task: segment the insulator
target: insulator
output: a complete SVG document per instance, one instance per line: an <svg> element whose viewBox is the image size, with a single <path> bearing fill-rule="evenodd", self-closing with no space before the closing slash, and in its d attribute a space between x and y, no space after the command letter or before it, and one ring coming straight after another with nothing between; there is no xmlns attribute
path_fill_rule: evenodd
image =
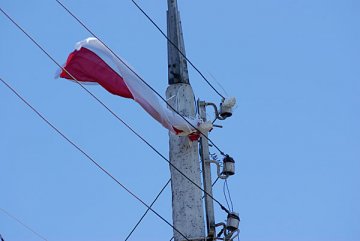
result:
<svg viewBox="0 0 360 241"><path fill-rule="evenodd" d="M225 119L232 116L232 108L228 106L224 106L222 102L220 105L220 110L219 115L224 119Z"/></svg>
<svg viewBox="0 0 360 241"><path fill-rule="evenodd" d="M221 103L220 104L220 108L219 115L223 120L231 116L232 116L232 109L235 105L236 104L236 100L233 96L232 98L223 99Z"/></svg>
<svg viewBox="0 0 360 241"><path fill-rule="evenodd" d="M223 160L223 169L222 174L226 176L230 176L235 174L235 162L233 158L228 155L227 154Z"/></svg>
<svg viewBox="0 0 360 241"><path fill-rule="evenodd" d="M239 226L240 221L239 214L235 212L230 212L227 217L227 220L226 229L231 232L237 230Z"/></svg>

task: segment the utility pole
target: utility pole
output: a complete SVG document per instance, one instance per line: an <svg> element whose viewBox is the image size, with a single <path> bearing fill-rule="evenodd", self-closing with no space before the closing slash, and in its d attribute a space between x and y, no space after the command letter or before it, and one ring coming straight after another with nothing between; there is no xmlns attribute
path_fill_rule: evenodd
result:
<svg viewBox="0 0 360 241"><path fill-rule="evenodd" d="M204 240L205 234L205 229L202 198L202 191L171 166L170 165L172 196L172 209L173 225L185 236L191 240ZM166 92L166 96L169 104L181 114L188 117L195 117L195 111L194 94L190 84L186 60L172 44L168 42L168 87ZM177 167L182 172L199 186L201 185L200 167L197 142L190 142L188 137L180 137L170 133L169 136L169 157L171 164ZM169 38L177 47L181 52L185 54L185 50L179 11L178 12L177 0L168 0L167 23L167 33ZM183 241L184 237L174 230L174 241Z"/></svg>

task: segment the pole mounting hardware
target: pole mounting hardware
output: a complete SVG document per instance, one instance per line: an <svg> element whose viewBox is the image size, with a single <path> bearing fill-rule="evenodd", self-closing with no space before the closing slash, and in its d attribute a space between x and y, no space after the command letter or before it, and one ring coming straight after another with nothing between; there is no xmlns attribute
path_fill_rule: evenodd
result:
<svg viewBox="0 0 360 241"><path fill-rule="evenodd" d="M205 105L208 106L212 106L214 109L215 113L215 117L214 121L217 119L221 120L225 120L227 118L232 116L233 108L234 107L236 103L236 99L235 97L231 97L231 98L222 99L219 108L213 103L209 102L206 102Z"/></svg>
<svg viewBox="0 0 360 241"><path fill-rule="evenodd" d="M240 221L239 214L235 212L232 212L228 213L226 224L222 222L215 225L217 227L221 226L223 227L221 231L218 234L216 238L217 240L230 241L234 240L238 236L240 232L238 228ZM224 235L223 236L223 237L220 236Z"/></svg>
<svg viewBox="0 0 360 241"><path fill-rule="evenodd" d="M221 167L221 165L219 161L213 160L206 160L206 162L216 164L217 168L217 176L221 179L226 179L230 176L234 175L235 173L235 162L233 158L228 155L226 155L223 160L222 171L220 171Z"/></svg>

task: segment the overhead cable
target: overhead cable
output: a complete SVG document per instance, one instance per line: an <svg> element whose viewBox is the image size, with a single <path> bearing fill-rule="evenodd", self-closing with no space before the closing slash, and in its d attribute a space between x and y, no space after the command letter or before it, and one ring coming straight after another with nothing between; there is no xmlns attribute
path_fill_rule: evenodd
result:
<svg viewBox="0 0 360 241"><path fill-rule="evenodd" d="M10 213L4 209L0 207L0 211L1 211L9 217L14 220L22 226L28 230L41 239L47 241L47 239L42 235L37 232L32 228L28 225L26 224L14 215ZM0 80L2 81L1 77ZM1 234L0 236L1 238Z"/></svg>
<svg viewBox="0 0 360 241"><path fill-rule="evenodd" d="M201 187L186 175L178 168L173 164L162 154L142 136L123 120L104 103L83 85L70 73L57 62L39 43L32 37L13 19L0 7L0 11L19 29L46 55L60 68L68 74L79 86L89 94L100 104L105 108L117 119L123 124L134 134L139 138L146 144L163 159L186 179L202 191L212 199L219 205L221 209L228 213L230 212L220 202L207 192Z"/></svg>
<svg viewBox="0 0 360 241"><path fill-rule="evenodd" d="M225 179L223 186L223 191L224 197L226 201L228 209L232 211L233 211L233 205L231 197L231 194L228 186L227 179ZM230 207L229 202L227 196L229 197L230 202L231 206ZM225 190L225 188L227 190L227 194Z"/></svg>
<svg viewBox="0 0 360 241"><path fill-rule="evenodd" d="M225 181L228 194L231 206L231 211L235 211L233 209L233 201L232 203L231 193L229 189L227 179Z"/></svg>
<svg viewBox="0 0 360 241"><path fill-rule="evenodd" d="M88 154L76 144L71 140L62 132L56 127L26 100L12 87L4 80L0 77L0 81L9 89L20 99L45 122L55 131L70 144L74 147L80 152L89 160L99 169L109 177L129 194L139 201L141 203L150 210L157 216L161 219L180 234L182 236L183 236L186 240L191 241L185 236L176 228L168 221L157 212L131 191L125 186L116 178L108 171L104 168ZM1 9L0 7L0 11L4 11Z"/></svg>
<svg viewBox="0 0 360 241"><path fill-rule="evenodd" d="M149 210L150 209L147 209L135 226L125 240L126 241L127 241L138 226L147 214ZM153 203L154 205L155 203L160 196L164 190L168 185L171 181L171 177L168 181L163 187L154 200L151 204L150 206L152 207ZM217 179L213 182L212 186L214 186L219 179L219 177L217 177ZM205 196L202 197L202 198L203 199Z"/></svg>
<svg viewBox="0 0 360 241"><path fill-rule="evenodd" d="M216 184L219 179L219 177L217 177L217 179L212 183L212 187ZM174 239L174 235L170 240L171 241ZM204 199L205 195L201 198Z"/></svg>
<svg viewBox="0 0 360 241"><path fill-rule="evenodd" d="M135 75L149 88L164 102L167 106L182 118L192 127L196 130L205 138L224 156L225 156L225 154L209 137L205 135L195 126L188 120L166 101L166 99L160 94L149 84L140 76L125 62L109 47L107 45L104 41L100 38L90 29L69 9L60 1L59 0L55 0L58 4L74 18L78 23L92 35L98 39L111 53Z"/></svg>
<svg viewBox="0 0 360 241"><path fill-rule="evenodd" d="M133 0L131 0L134 4L144 15L154 26L166 39L179 53L195 70L205 81L222 99L226 99L225 98L210 82L202 73L179 48L165 33L145 11L146 10L143 10L137 2Z"/></svg>
<svg viewBox="0 0 360 241"><path fill-rule="evenodd" d="M127 241L131 236L141 222L147 214L149 210L149 208L148 208L139 220L131 231L126 238L125 241ZM150 207L152 207L158 199L165 189L169 184L171 181L171 180L170 178L160 191L153 201L150 205Z"/></svg>

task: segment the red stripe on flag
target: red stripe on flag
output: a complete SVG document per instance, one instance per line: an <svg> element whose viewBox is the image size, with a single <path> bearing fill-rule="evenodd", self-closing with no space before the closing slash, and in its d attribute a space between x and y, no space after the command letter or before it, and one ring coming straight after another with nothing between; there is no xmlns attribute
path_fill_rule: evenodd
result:
<svg viewBox="0 0 360 241"><path fill-rule="evenodd" d="M116 72L104 61L97 55L90 50L86 48L82 47L80 50L76 50L70 54L67 60L64 69L67 70L61 72L60 77L72 80L74 79L65 71L69 71L68 72L79 81L86 82L95 82L99 84L112 94L122 96L122 97L134 99L133 96L126 85L122 77Z"/></svg>

